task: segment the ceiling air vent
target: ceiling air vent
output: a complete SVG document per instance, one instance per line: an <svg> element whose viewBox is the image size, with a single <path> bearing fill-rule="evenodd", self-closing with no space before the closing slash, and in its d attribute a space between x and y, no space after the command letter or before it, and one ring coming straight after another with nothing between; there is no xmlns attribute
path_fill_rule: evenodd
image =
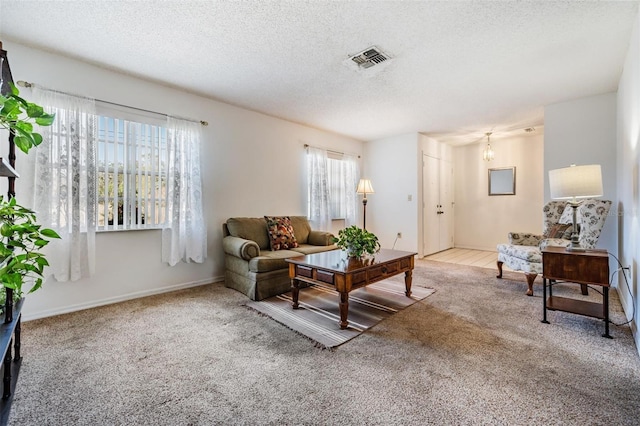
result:
<svg viewBox="0 0 640 426"><path fill-rule="evenodd" d="M361 68L367 69L372 67L376 65L391 59L389 56L384 53L377 47L373 46L351 57L350 59Z"/></svg>

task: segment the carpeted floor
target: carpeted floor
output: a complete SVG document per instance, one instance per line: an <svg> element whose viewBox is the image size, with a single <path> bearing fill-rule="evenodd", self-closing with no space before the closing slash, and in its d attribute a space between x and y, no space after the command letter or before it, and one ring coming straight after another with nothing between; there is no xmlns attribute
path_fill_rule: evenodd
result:
<svg viewBox="0 0 640 426"><path fill-rule="evenodd" d="M640 360L628 326L612 327L613 340L602 338L602 321L558 312L549 312L550 324L541 324L542 305L540 285L534 297L525 297L526 284L521 274L507 273L504 280L495 279L495 270L418 260L412 285L434 288L437 292L390 317L333 351L317 349L309 339L243 306L247 299L241 294L216 284L25 323L23 327L23 363L10 417L10 425L87 425L344 424L393 425L454 424L539 425L637 425L640 417ZM611 306L613 322L624 321L617 295L613 291ZM580 297L578 285L554 289L554 294Z"/></svg>

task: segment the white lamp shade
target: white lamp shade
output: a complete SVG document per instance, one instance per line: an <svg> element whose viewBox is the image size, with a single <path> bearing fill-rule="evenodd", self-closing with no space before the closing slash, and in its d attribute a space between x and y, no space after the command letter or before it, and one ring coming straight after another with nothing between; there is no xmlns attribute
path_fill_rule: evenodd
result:
<svg viewBox="0 0 640 426"><path fill-rule="evenodd" d="M601 169L601 165L587 165L577 166L573 165L569 167L549 171L550 195L552 199L567 199L597 197L602 196L603 192Z"/></svg>
<svg viewBox="0 0 640 426"><path fill-rule="evenodd" d="M366 197L366 194L374 193L374 190L371 183L370 179L360 179L359 183L358 184L356 192L359 194L364 194Z"/></svg>

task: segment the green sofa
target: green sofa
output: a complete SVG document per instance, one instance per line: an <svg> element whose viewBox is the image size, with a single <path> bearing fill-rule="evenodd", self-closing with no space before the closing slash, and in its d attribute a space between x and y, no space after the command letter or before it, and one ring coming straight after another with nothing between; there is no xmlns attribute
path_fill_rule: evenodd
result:
<svg viewBox="0 0 640 426"><path fill-rule="evenodd" d="M298 256L332 250L337 248L333 243L333 233L312 230L307 218L303 216L289 216L296 240L300 246L292 249L272 251L270 247L270 242L266 218L255 218L237 217L228 219L223 225L223 248L225 255L225 285L243 293L253 300L260 300L289 291L291 286L288 274L288 264L285 259Z"/></svg>

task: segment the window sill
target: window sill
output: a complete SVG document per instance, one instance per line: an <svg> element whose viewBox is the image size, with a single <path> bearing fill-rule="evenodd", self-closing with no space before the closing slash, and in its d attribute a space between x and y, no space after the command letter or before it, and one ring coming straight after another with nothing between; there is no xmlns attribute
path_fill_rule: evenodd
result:
<svg viewBox="0 0 640 426"><path fill-rule="evenodd" d="M150 226L148 227L144 227L125 229L118 228L118 229L109 228L105 229L100 229L95 232L97 233L118 233L122 232L139 231L158 230L162 230L164 228L160 226Z"/></svg>

